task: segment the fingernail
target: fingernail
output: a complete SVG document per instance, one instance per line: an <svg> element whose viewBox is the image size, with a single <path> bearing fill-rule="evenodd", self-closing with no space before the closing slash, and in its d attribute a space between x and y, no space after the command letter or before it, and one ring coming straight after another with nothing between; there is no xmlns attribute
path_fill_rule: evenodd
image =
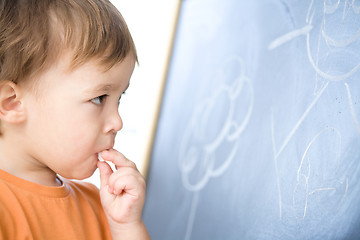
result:
<svg viewBox="0 0 360 240"><path fill-rule="evenodd" d="M107 157L109 153L108 150L105 150L101 152L101 157L104 158L105 157L106 158Z"/></svg>

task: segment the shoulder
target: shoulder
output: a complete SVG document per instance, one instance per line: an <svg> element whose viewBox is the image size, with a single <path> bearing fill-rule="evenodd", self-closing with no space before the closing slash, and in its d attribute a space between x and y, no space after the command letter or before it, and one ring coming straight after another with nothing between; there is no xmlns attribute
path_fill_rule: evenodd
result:
<svg viewBox="0 0 360 240"><path fill-rule="evenodd" d="M67 180L63 180L65 186L68 190L69 194L69 196L72 200L73 201L77 203L77 205L83 205L81 206L87 205L91 207L93 209L97 209L101 206L100 193L98 188L94 185L90 183L82 181Z"/></svg>
<svg viewBox="0 0 360 240"><path fill-rule="evenodd" d="M73 181L67 180L63 180L64 183L67 188L69 188L72 193L76 194L80 194L85 195L88 197L99 197L99 189L94 185L90 183L81 181L77 181L71 180Z"/></svg>
<svg viewBox="0 0 360 240"><path fill-rule="evenodd" d="M83 181L71 180L65 180L64 184L69 184L71 187L83 190L92 191L97 191L98 193L99 189L93 184L88 182Z"/></svg>

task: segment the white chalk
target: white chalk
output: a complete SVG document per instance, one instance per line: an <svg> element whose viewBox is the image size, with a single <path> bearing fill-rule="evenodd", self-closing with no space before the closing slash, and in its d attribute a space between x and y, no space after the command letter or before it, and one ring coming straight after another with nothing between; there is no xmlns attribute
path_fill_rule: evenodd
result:
<svg viewBox="0 0 360 240"><path fill-rule="evenodd" d="M99 161L104 161L104 159L102 158L100 153L98 153L98 157Z"/></svg>

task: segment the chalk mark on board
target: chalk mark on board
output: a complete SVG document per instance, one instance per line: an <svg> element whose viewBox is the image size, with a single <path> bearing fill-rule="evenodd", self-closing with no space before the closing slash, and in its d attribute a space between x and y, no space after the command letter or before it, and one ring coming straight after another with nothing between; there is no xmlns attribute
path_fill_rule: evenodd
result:
<svg viewBox="0 0 360 240"><path fill-rule="evenodd" d="M329 180L326 174L326 170L331 171L337 171L340 167L341 151L341 147L342 143L341 136L339 130L333 127L328 127L320 132L311 140L303 154L299 167L297 171L297 183L293 191L293 206L295 215L297 218L296 210L297 210L296 206L301 206L301 199L296 199L297 194L295 193L299 192L304 198L302 214L301 218L304 219L306 215L308 207L308 200L309 196L322 192L332 191L336 191L339 189L334 186L328 186L324 187L323 184L328 185L327 180ZM326 165L329 169L324 169L321 167L322 174L324 174L322 178L323 183L314 183L316 184L320 184L323 186L315 187L315 189L310 190L310 183L313 175L318 174L312 169L311 161L309 155L309 151L316 141L320 141L320 136L327 134L332 134L333 132L335 135L337 148L332 148L336 153L334 166L331 166L333 162L327 162ZM347 193L348 185L346 180L346 187L339 204L340 205ZM338 179L334 180L342 185L344 183ZM323 138L329 139L329 135ZM335 184L332 180L330 185ZM326 161L330 161L327 158ZM314 174L310 173L314 172ZM303 194L300 193L303 192Z"/></svg>
<svg viewBox="0 0 360 240"><path fill-rule="evenodd" d="M268 46L268 50L273 50L281 46L287 42L302 35L306 35L306 49L309 61L316 73L322 77L328 80L333 81L340 81L350 77L351 76L360 69L360 63L355 66L349 70L343 73L338 75L332 74L327 73L320 68L318 62L315 62L311 52L310 34L313 29L313 21L315 13L314 0L312 0L309 7L306 19L306 25L299 29L294 30L279 37L272 41ZM332 5L329 4L329 1L324 1L324 9L322 13L323 15L320 34L328 48L334 49L339 49L340 51L344 51L344 48L357 41L360 37L360 29L353 35L347 38L339 39L335 39L330 36L326 31L327 25L326 16L335 12L339 7L340 1ZM347 6L352 9L355 14L360 14L360 7L355 5L354 1L350 2L346 0L344 4L343 15L343 19L345 18Z"/></svg>
<svg viewBox="0 0 360 240"><path fill-rule="evenodd" d="M358 119L356 115L354 106L351 94L350 88L348 84L349 83L344 83L347 91L348 100L351 111L351 114L356 128L359 134L360 134L360 125Z"/></svg>
<svg viewBox="0 0 360 240"><path fill-rule="evenodd" d="M276 179L278 193L279 199L279 216L282 220L282 198L280 178L279 171L278 161L281 154L297 131L299 127L303 122L314 106L318 101L328 86L329 82L327 82L322 88L314 99L305 111L303 115L301 116L283 142L279 150L278 151L276 147L275 134L275 126L274 113L271 109L271 125L272 143L274 154L274 160ZM350 89L347 83L345 83L346 88L347 87L349 103L352 110L352 114L356 127L360 129L360 126L356 117L352 103ZM300 174L299 171L304 162L304 158L303 158L298 171L298 182L300 181L300 177L304 178L306 185L308 184L308 175ZM306 214L307 199L308 193L306 196L306 200L304 212L304 218ZM305 153L306 153L313 142L322 132L315 137L308 147ZM310 174L310 164L308 171ZM346 192L343 197L345 199Z"/></svg>
<svg viewBox="0 0 360 240"><path fill-rule="evenodd" d="M192 234L193 224L194 226L195 214L197 209L199 198L200 193L199 192L195 192L193 196L192 202L191 205L190 213L189 218L187 225L185 237L185 240L190 240Z"/></svg>
<svg viewBox="0 0 360 240"><path fill-rule="evenodd" d="M319 7L314 5L315 1L312 0L308 8L308 11L306 17L306 25L303 27L290 32L283 35L270 42L268 46L268 50L273 50L298 37L305 35L306 37L306 51L309 62L316 73L316 82L314 94L315 98L300 118L296 123L278 149L275 143L275 129L274 113L271 109L271 129L274 158L275 171L277 179L276 179L279 198L279 212L280 220L282 217L282 195L278 161L280 156L294 135L313 107L318 101L323 94L329 83L329 81L337 82L348 78L355 74L360 68L360 64L356 64L345 71L343 71L339 74L328 73L321 69L319 60L320 58L320 45L325 43L326 49L332 50L332 52L342 52L347 53L346 47L360 39L360 30L350 37L345 37L338 39L333 38L328 34L326 30L331 29L327 20L327 15L332 14L340 8L340 0L334 3L330 1L323 1L323 9L319 35L317 43L318 43L315 54L315 61L311 49L312 44L310 40L310 36L313 35L315 27L313 23L316 11ZM345 83L349 103L353 120L357 131L360 133L360 124L355 111L349 85ZM355 14L360 14L360 6L357 6L354 1L345 0L342 16L343 22L351 8ZM306 187L309 180L306 174L300 174L298 177L298 181L304 181ZM318 76L324 78L324 82L320 88L318 86ZM321 191L319 188L318 191L312 190L311 195ZM333 188L329 187L329 188L322 188L323 192L326 189L329 191ZM308 169L309 173L311 169L311 166L309 162ZM306 214L306 206L305 204L304 217ZM328 54L332 53L330 50ZM346 195L345 193L343 199Z"/></svg>
<svg viewBox="0 0 360 240"><path fill-rule="evenodd" d="M181 173L183 186L194 194L191 204L189 218L186 231L185 240L189 240L191 237L200 194L200 191L206 186L208 181L212 178L221 176L228 169L235 157L240 145L240 136L246 128L249 122L253 110L254 100L254 94L252 84L249 78L245 75L243 60L238 56L233 56L228 58L220 69L220 74L228 64L235 64L236 69L241 69L240 73L231 79L231 84L223 83L210 97L205 99L196 106L189 123L185 130L180 147L179 156L179 166ZM208 127L212 127L208 123L214 113L217 113L216 103L220 99L227 100L229 108L225 117L225 121L219 132L209 140L207 137ZM247 99L243 109L244 113L239 120L236 114L239 96L245 96ZM233 145L227 153L228 157L222 154L221 159L215 154L224 143ZM191 182L189 174L193 171L201 176L195 182ZM216 161L222 163L218 166L214 166ZM223 116L223 114L217 114L217 116Z"/></svg>
<svg viewBox="0 0 360 240"><path fill-rule="evenodd" d="M311 110L318 101L327 87L328 87L329 82L327 82L322 88L318 94L316 95L314 99L297 122L293 128L287 136L280 148L275 155L275 158L276 160L288 144L293 136L296 132L299 127L303 122Z"/></svg>
<svg viewBox="0 0 360 240"><path fill-rule="evenodd" d="M272 109L271 114L271 125L272 143L274 154L274 161L276 177L277 187L279 199L279 216L281 220L282 218L282 200L281 189L279 171L278 163L278 159L282 152L286 147L299 127L303 122L311 110L318 101L326 88L327 88L328 84L328 82L327 82L320 91L305 111L304 113L299 119L285 139L281 146L279 150L276 149L275 133L274 126L274 114Z"/></svg>
<svg viewBox="0 0 360 240"><path fill-rule="evenodd" d="M360 37L360 28L355 35L349 37L336 40L328 35L326 29L328 25L327 19L327 15L331 15L340 8L340 0L333 4L329 1L324 0L322 5L324 8L322 14L322 22L320 34L328 48L334 49L334 48L345 52L344 48L358 40ZM314 69L320 76L325 78L331 81L340 81L345 79L351 76L360 69L360 64L358 64L351 69L342 74L336 75L327 73L320 69L319 64L315 63L311 53L310 46L310 34L307 34L306 41L307 49L307 53L309 61ZM344 21L347 11L346 11L348 7L353 9L355 14L359 14L359 7L355 5L354 1L350 2L347 0L345 0L344 4L342 21ZM313 19L315 12L316 8L313 6L314 0L312 0L308 12L308 16L306 19L307 24L312 25ZM333 29L333 26L330 26L329 29Z"/></svg>
<svg viewBox="0 0 360 240"><path fill-rule="evenodd" d="M315 71L321 76L329 80L336 81L340 81L350 77L351 76L360 69L360 64L356 65L356 66L346 73L342 75L331 75L324 72L316 65L312 57L310 48L309 44L310 38L308 34L307 36L307 50L308 58Z"/></svg>
<svg viewBox="0 0 360 240"><path fill-rule="evenodd" d="M332 187L329 187L325 188L319 188L312 191L307 194L310 195L320 192L325 191L333 191L338 189L333 187Z"/></svg>
<svg viewBox="0 0 360 240"><path fill-rule="evenodd" d="M273 109L271 109L271 133L273 150L274 158L275 169L276 179L276 183L278 192L279 204L279 215L281 219L282 217L282 198L280 182L279 171L278 162L276 157L276 148L275 135L274 118Z"/></svg>
<svg viewBox="0 0 360 240"><path fill-rule="evenodd" d="M302 28L292 31L280 37L279 37L271 42L268 47L268 50L272 50L279 47L289 41L302 35L306 35L312 30L313 26L309 25L307 25Z"/></svg>
<svg viewBox="0 0 360 240"><path fill-rule="evenodd" d="M230 86L226 84L220 86L214 94L199 104L196 108L189 124L185 130L180 147L179 161L179 165L182 175L182 181L185 188L190 191L200 191L205 187L210 178L221 176L231 164L239 148L239 137L248 125L253 108L254 100L254 94L250 80L241 71L240 76L235 77L235 82ZM207 132L208 122L214 110L216 111L215 105L219 99L225 97L229 104L228 112L223 126L214 138L209 140L205 137ZM241 94L246 92L249 97L249 104L245 114L242 120L236 119L236 108L238 103L236 101ZM228 156L222 156L223 160L216 159L215 153L223 143L229 143L233 144ZM204 168L203 175L196 181L192 183L189 178L189 174L194 171L196 166ZM233 63L239 65L239 69L243 69L243 61L237 55L226 61L228 64ZM215 167L215 161L223 161L219 166ZM198 163L202 160L202 164Z"/></svg>
<svg viewBox="0 0 360 240"><path fill-rule="evenodd" d="M342 48L347 46L354 42L360 38L360 29L354 34L348 38L336 40L328 35L325 30L326 23L326 19L324 17L324 28L322 32L321 32L323 37L329 46L339 47ZM353 0L350 4L348 0L345 0L344 4L343 11L342 21L344 21L346 16L350 10L351 8L355 14L359 14L360 10L359 6L356 6L354 0ZM325 2L324 5L324 16L327 15L332 14L338 9L340 5L340 1L339 1L333 5L329 5L328 6L329 2Z"/></svg>

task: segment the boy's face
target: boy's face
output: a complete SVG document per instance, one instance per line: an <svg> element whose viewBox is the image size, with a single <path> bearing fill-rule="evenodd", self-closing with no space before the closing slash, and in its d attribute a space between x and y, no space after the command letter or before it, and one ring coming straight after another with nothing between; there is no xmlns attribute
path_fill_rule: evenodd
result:
<svg viewBox="0 0 360 240"><path fill-rule="evenodd" d="M134 59L129 57L105 72L94 62L88 62L72 72L68 71L67 59L66 57L39 77L36 91L25 91L24 98L28 117L25 124L26 140L26 153L30 161L34 162L35 166L48 168L66 178L83 179L91 176L95 170L99 152L113 147L116 133L122 128L122 121L118 111L119 99L128 86L130 78L134 68Z"/></svg>

